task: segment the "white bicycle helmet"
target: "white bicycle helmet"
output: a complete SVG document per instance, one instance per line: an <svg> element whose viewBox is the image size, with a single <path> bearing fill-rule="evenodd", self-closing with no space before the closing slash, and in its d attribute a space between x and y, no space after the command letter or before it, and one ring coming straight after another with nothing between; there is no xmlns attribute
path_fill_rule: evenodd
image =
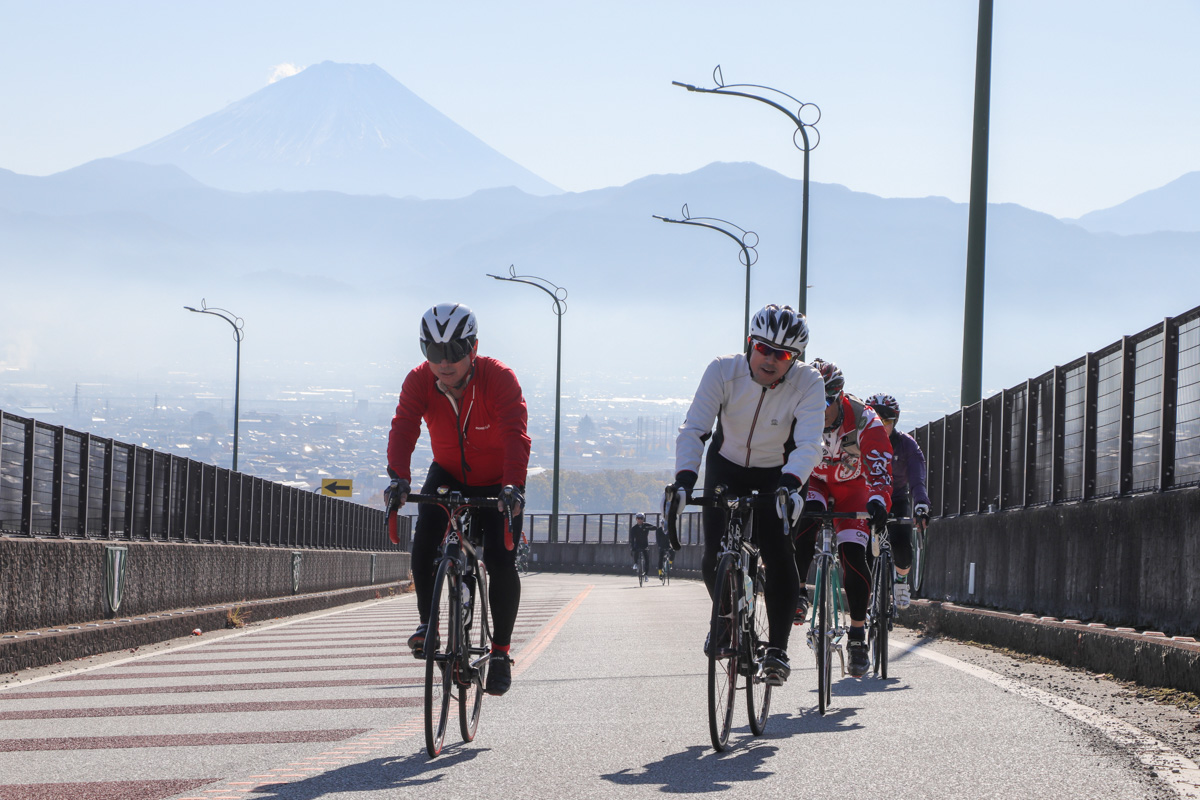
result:
<svg viewBox="0 0 1200 800"><path fill-rule="evenodd" d="M775 348L789 350L802 355L809 341L809 332L805 316L786 305L782 306L771 304L764 307L753 316L750 325L750 339L761 341Z"/></svg>
<svg viewBox="0 0 1200 800"><path fill-rule="evenodd" d="M477 340L477 323L474 313L465 305L445 303L434 306L423 315L420 327L420 341L422 353L432 361L438 362L444 358L452 362L456 362L469 355Z"/></svg>

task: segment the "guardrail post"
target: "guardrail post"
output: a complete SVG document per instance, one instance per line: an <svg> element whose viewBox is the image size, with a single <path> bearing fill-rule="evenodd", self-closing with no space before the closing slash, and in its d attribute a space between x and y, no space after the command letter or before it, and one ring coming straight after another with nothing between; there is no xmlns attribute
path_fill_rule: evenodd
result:
<svg viewBox="0 0 1200 800"><path fill-rule="evenodd" d="M1002 510L1010 507L1010 498L1012 491L1013 477L1011 473L1012 427L1012 413L1013 399L1011 390L1005 389L1002 393L1000 434L1001 438L1000 466L998 500L997 509Z"/></svg>
<svg viewBox="0 0 1200 800"><path fill-rule="evenodd" d="M1066 372L1061 366L1056 366L1053 371L1052 386L1053 409L1052 416L1052 465L1050 502L1057 505L1062 499L1064 487L1064 469Z"/></svg>
<svg viewBox="0 0 1200 800"><path fill-rule="evenodd" d="M81 463L81 469L79 481L79 501L78 505L79 521L79 534L85 537L89 537L89 501L91 481L91 445L92 437L90 433L83 433L80 441Z"/></svg>
<svg viewBox="0 0 1200 800"><path fill-rule="evenodd" d="M1179 358L1179 326L1173 318L1167 317L1163 323L1163 363L1162 367L1160 429L1159 433L1160 455L1158 489L1164 491L1174 487L1175 475Z"/></svg>
<svg viewBox="0 0 1200 800"><path fill-rule="evenodd" d="M1085 404L1084 445L1083 460L1084 476L1083 499L1088 500L1095 498L1097 473L1096 447L1098 404L1099 360L1093 352L1088 352L1085 361Z"/></svg>
<svg viewBox="0 0 1200 800"><path fill-rule="evenodd" d="M52 429L54 440L54 453L52 467L50 531L53 536L62 537L62 516L63 512L62 501L63 486L65 467L65 428L55 425Z"/></svg>
<svg viewBox="0 0 1200 800"><path fill-rule="evenodd" d="M36 422L32 419L25 421L24 437L22 495L21 529L22 533L28 536L32 536L33 496L33 478L35 463L35 430Z"/></svg>
<svg viewBox="0 0 1200 800"><path fill-rule="evenodd" d="M1119 468L1119 495L1126 495L1132 492L1133 478L1133 444L1134 413L1136 358L1136 343L1132 337L1125 335L1122 339L1122 377Z"/></svg>
<svg viewBox="0 0 1200 800"><path fill-rule="evenodd" d="M1025 399L1023 440L1024 448L1022 487L1022 506L1028 507L1034 504L1036 495L1037 439L1037 420L1040 395L1040 388L1037 382L1028 378L1025 383Z"/></svg>

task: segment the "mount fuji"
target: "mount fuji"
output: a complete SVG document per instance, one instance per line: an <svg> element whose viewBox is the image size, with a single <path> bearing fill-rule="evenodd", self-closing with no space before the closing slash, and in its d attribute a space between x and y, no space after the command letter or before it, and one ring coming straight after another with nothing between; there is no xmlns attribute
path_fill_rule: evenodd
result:
<svg viewBox="0 0 1200 800"><path fill-rule="evenodd" d="M158 140L116 157L154 165L171 164L208 186L236 191L329 190L351 194L442 199L462 197L482 189L512 186L532 195L559 194L561 190L509 159L433 108L376 65L342 64L326 61L288 77Z"/></svg>

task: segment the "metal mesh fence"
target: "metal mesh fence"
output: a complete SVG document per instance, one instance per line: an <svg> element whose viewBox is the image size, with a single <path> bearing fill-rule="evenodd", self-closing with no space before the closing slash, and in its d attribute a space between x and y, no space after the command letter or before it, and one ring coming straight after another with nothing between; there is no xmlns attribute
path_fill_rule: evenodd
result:
<svg viewBox="0 0 1200 800"><path fill-rule="evenodd" d="M933 512L943 516L1063 502L1075 502L1200 484L1200 306L959 411L911 432L926 454Z"/></svg>

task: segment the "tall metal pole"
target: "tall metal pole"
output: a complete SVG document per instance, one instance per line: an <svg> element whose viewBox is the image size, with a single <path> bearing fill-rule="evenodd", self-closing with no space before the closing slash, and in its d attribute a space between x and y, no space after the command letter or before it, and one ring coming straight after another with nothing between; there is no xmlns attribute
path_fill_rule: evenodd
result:
<svg viewBox="0 0 1200 800"><path fill-rule="evenodd" d="M550 296L554 304L554 312L558 318L557 327L556 381L555 402L554 443L552 489L552 508L549 537L550 541L558 541L559 502L560 492L560 439L561 417L561 364L562 342L562 317L565 313L567 290L537 276L516 275L514 266L510 265L508 278L488 273L488 277L503 281L523 283L536 287Z"/></svg>
<svg viewBox="0 0 1200 800"><path fill-rule="evenodd" d="M694 218L690 216L688 205L684 204L682 208L683 220L677 220L658 215L651 215L656 219L675 224L684 224L707 228L720 232L737 242L741 250L740 261L745 267L744 339L749 339L750 301L750 268L757 260L758 256L756 248L759 239L756 233L741 228L735 224L718 218L699 217ZM730 226L740 232L740 236L718 225L709 223L719 223Z"/></svg>
<svg viewBox="0 0 1200 800"><path fill-rule="evenodd" d="M960 402L962 408L972 405L982 398L982 364L988 164L991 55L993 0L980 0L979 7L970 198L967 249L962 368Z"/></svg>
<svg viewBox="0 0 1200 800"><path fill-rule="evenodd" d="M793 137L793 144L803 152L803 166L800 259L800 281L797 310L806 315L808 233L809 187L810 181L809 154L820 142L819 132L815 126L820 120L820 109L816 104L803 102L785 92L766 86L751 84L724 84L720 64L713 71L714 82L718 88L710 89L675 81L671 83L693 92L730 95L749 98L766 104L778 110L790 119L796 127ZM793 113L775 100L748 92L731 90L747 88L761 89L776 94L797 104L797 111ZM815 115L811 122L801 118L806 112L810 115ZM815 135L815 141L810 141L809 130ZM798 134L801 141L796 140Z"/></svg>
<svg viewBox="0 0 1200 800"><path fill-rule="evenodd" d="M187 306L183 308L192 312L212 315L221 318L230 324L233 329L236 346L235 375L235 396L232 459L232 471L238 472L238 464L239 424L240 416L240 346L243 336L243 329L244 323L242 319L228 310L207 306L206 301L202 299L201 308L196 308Z"/></svg>

